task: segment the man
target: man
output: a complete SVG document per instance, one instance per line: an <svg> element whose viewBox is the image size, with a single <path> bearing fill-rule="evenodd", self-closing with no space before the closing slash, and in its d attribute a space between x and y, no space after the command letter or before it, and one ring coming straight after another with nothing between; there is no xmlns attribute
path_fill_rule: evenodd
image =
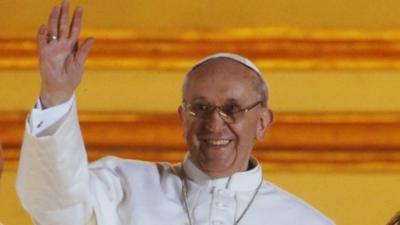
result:
<svg viewBox="0 0 400 225"><path fill-rule="evenodd" d="M262 138L272 120L272 115L267 107L268 89L258 69L248 59L232 54L219 54L208 57L191 68L184 81L182 91L183 102L178 111L183 124L188 153L181 164L174 166L167 163L154 163L108 157L88 166L86 154L78 123L74 93L82 77L84 63L94 39L87 39L81 46L77 46L82 14L82 8L76 8L69 33L68 24L69 3L65 0L61 6L53 9L47 26L39 28L38 39L42 83L39 100L28 118L17 180L17 190L22 203L38 225L62 224L80 225L89 224L109 225L212 224L246 225L250 224L281 225L303 224L308 225L327 225L333 223L310 206L263 179L260 164L250 155L255 141Z"/></svg>

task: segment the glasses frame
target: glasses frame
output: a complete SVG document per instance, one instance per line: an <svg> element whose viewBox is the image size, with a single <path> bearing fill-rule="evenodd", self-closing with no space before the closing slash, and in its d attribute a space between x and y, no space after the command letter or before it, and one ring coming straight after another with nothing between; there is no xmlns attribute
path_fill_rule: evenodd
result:
<svg viewBox="0 0 400 225"><path fill-rule="evenodd" d="M206 118L203 118L197 115L196 114L196 113L189 110L187 109L194 104L190 103L186 104L184 101L182 104L182 106L186 112L188 112L189 115L197 119L206 119L209 117L216 111L217 113L225 122L230 123L235 123L237 119L235 119L234 115L241 113L244 114L248 112L257 106L257 105L262 104L263 101L261 100L258 101L246 107L242 108L240 108L240 110L236 112L231 115L226 114L222 109L224 106L225 105L219 106L213 105L209 105L210 109L211 108Z"/></svg>

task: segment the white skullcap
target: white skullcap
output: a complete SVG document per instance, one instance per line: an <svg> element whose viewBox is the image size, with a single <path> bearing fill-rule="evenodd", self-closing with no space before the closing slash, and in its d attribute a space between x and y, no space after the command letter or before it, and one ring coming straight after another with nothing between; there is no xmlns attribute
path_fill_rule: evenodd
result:
<svg viewBox="0 0 400 225"><path fill-rule="evenodd" d="M242 56L236 54L230 53L218 53L206 57L197 62L196 64L191 67L187 73L187 74L199 66L205 63L210 60L214 59L223 58L230 59L239 63L247 67L255 72L256 72L257 76L265 83L267 91L267 93L269 89L267 81L264 79L262 73L254 63L248 59Z"/></svg>

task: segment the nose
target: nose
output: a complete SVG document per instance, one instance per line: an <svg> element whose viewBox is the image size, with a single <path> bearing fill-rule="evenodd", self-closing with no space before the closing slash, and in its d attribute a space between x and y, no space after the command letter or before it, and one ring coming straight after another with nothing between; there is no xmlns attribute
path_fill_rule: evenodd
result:
<svg viewBox="0 0 400 225"><path fill-rule="evenodd" d="M208 117L208 118L204 120L205 126L207 129L207 130L215 132L217 131L221 131L225 125L225 122L221 116L217 111L218 110L214 110Z"/></svg>

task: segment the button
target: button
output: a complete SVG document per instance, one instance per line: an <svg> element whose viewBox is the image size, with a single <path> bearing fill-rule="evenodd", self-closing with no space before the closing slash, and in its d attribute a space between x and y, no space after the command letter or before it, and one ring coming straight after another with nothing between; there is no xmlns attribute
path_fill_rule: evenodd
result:
<svg viewBox="0 0 400 225"><path fill-rule="evenodd" d="M232 191L225 189L216 189L216 194L222 196L234 197L235 193Z"/></svg>
<svg viewBox="0 0 400 225"><path fill-rule="evenodd" d="M219 220L215 220L211 221L211 224L214 225L222 225L225 223L223 221Z"/></svg>
<svg viewBox="0 0 400 225"><path fill-rule="evenodd" d="M37 128L39 128L43 125L43 121L40 121L38 125L37 123Z"/></svg>
<svg viewBox="0 0 400 225"><path fill-rule="evenodd" d="M227 205L222 202L218 201L216 203L215 201L215 206L218 208L223 209L227 208Z"/></svg>
<svg viewBox="0 0 400 225"><path fill-rule="evenodd" d="M216 189L218 195L225 196L229 195L230 194L228 190L224 189Z"/></svg>

